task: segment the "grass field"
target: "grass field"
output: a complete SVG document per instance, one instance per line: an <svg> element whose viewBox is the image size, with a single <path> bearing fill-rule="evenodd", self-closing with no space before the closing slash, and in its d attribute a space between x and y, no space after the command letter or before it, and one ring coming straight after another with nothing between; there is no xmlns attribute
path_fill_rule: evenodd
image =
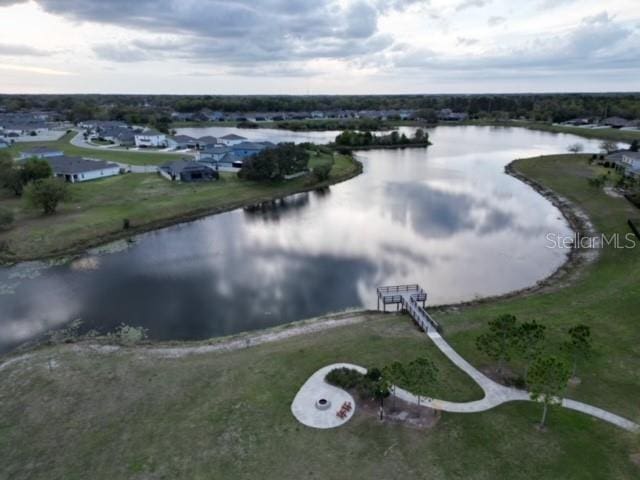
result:
<svg viewBox="0 0 640 480"><path fill-rule="evenodd" d="M640 140L640 131L621 130L612 128L592 129L570 126L565 126L555 125L545 122L520 121L516 120L496 122L479 120L465 121L467 122L453 123L450 125L484 125L507 126L518 127L555 133L563 133L572 134L590 139L597 139L614 141L619 142L626 142L630 143L634 140Z"/></svg>
<svg viewBox="0 0 640 480"><path fill-rule="evenodd" d="M521 320L536 320L547 326L549 335L561 336L570 327L578 323L584 323L591 326L596 352L592 359L579 367L578 373L583 381L578 387L569 391L569 396L599 406L640 421L640 396L640 241L634 249L618 249L606 245L597 263L586 267L585 273L578 282L555 293L542 294L479 306L456 313L436 314L437 319L442 322L453 346L478 365L488 362L474 347L475 338L486 321L502 313L513 313ZM640 211L623 198L614 198L587 184L587 178L601 174L601 167L589 165L586 155L562 155L523 160L516 163L516 170L540 181L584 208L588 213L598 231L608 235L617 234L623 236L631 232L626 223L628 218L640 219ZM557 341L551 348L556 351L560 348Z"/></svg>
<svg viewBox="0 0 640 480"><path fill-rule="evenodd" d="M315 369L335 361L348 361L371 367L395 360L406 361L426 355L439 365L443 382L433 393L447 399L467 400L479 397L478 389L456 369L402 316L373 315L364 323L232 352L198 355L163 360L134 349L111 355L88 351L80 354L65 346L38 351L31 360L13 365L0 372L0 455L3 459L2 478L20 479L59 478L71 479L154 478L227 479L340 478L581 479L633 479L639 471L628 458L634 444L628 433L576 413L553 410L548 431L543 433L533 428L540 409L534 404L511 404L483 414L463 415L445 414L434 428L425 431L379 423L374 417L357 415L344 427L328 431L310 429L298 424L290 412L290 403L299 387ZM49 371L49 359L55 367Z"/></svg>
<svg viewBox="0 0 640 480"><path fill-rule="evenodd" d="M65 478L197 479L372 478L493 480L497 479L602 480L640 478L640 466L632 461L640 452L639 437L577 412L553 407L546 432L535 429L541 406L531 403L511 403L481 414L445 414L431 430L419 430L388 424L358 413L345 427L327 431L306 428L296 422L289 409L296 392L309 375L325 364L346 361L369 367L427 355L440 367L442 381L432 395L458 401L478 398L478 389L448 362L404 316L371 314L366 322L229 352L211 353L174 358L158 358L140 346L105 354L87 347L66 345L37 349L31 357L0 370L0 456L3 460L0 478L14 479ZM550 333L558 333L579 321L592 325L597 355L579 370L583 383L567 394L638 420L640 340L638 326L640 251L606 248L598 261L585 269L580 281L557 292L501 301L435 316L445 326L445 336L460 353L478 366L489 362L476 352L473 342L487 320L500 313L513 312L522 320L534 318L548 326ZM565 155L519 161L516 168L582 205L600 231L626 233L626 217L639 214L623 199L610 197L588 185L586 179L597 173L582 155Z"/></svg>
<svg viewBox="0 0 640 480"><path fill-rule="evenodd" d="M69 142L78 132L72 132L53 142L27 142L17 143L11 146L8 150L12 155L17 156L21 151L30 149L34 147L44 146L61 150L67 155L99 159L133 165L159 165L174 159L178 159L184 157L181 154L157 153L134 151L120 151L116 150L84 148L73 145Z"/></svg>
<svg viewBox="0 0 640 480"><path fill-rule="evenodd" d="M45 216L39 211L28 206L25 199L16 198L8 194L0 198L0 206L8 207L14 212L16 219L13 227L7 231L0 232L0 241L7 242L12 254L4 258L9 261L37 258L65 253L160 226L208 214L252 204L304 190L336 182L356 174L360 167L349 157L337 155L328 181L318 185L310 176L276 184L251 182L239 180L235 174L223 173L220 181L200 184L172 183L156 174L127 174L95 181L70 185L71 199L61 204L56 215ZM329 153L311 157L310 166L330 161ZM122 231L124 218L130 219L132 230Z"/></svg>

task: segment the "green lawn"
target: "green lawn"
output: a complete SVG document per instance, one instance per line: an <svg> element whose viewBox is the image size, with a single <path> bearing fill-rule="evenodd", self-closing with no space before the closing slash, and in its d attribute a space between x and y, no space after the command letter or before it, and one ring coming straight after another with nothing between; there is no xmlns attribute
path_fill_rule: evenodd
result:
<svg viewBox="0 0 640 480"><path fill-rule="evenodd" d="M610 128L592 129L570 126L560 126L545 122L521 121L517 120L499 121L472 120L458 123L454 122L450 125L484 125L507 126L518 127L555 133L565 133L579 136L590 139L598 139L629 143L634 140L640 140L640 131L632 131Z"/></svg>
<svg viewBox="0 0 640 480"><path fill-rule="evenodd" d="M556 292L497 302L462 310L457 313L436 313L436 318L443 324L449 340L458 351L477 365L487 364L488 360L476 351L474 341L488 320L504 313L513 313L521 320L536 320L547 326L549 337L562 337L568 328L578 323L585 323L591 327L596 353L590 361L579 366L578 374L583 380L580 386L569 390L568 396L599 406L640 421L640 339L640 240L635 249L618 249L608 246L603 249L600 259L588 267L577 283ZM640 211L623 198L614 198L588 185L587 178L601 174L601 168L589 165L586 155L562 155L522 160L516 163L517 170L540 181L584 208L589 214L597 230L608 235L617 234L623 236L631 232L626 223L628 218L640 219ZM552 341L549 350L559 351L559 341Z"/></svg>
<svg viewBox="0 0 640 480"><path fill-rule="evenodd" d="M40 211L29 207L25 200L6 195L0 198L0 206L8 207L15 212L16 222L11 229L0 233L0 242L6 241L13 254L5 260L31 259L60 254L171 223L264 201L340 181L358 173L360 166L347 156L337 155L329 181L317 184L310 176L276 184L251 182L239 180L235 174L222 173L220 181L203 184L170 182L156 174L128 174L95 181L70 185L71 200L61 204L56 215L44 216ZM312 155L310 162L311 167L331 160L330 154ZM133 230L122 231L124 218L129 219Z"/></svg>
<svg viewBox="0 0 640 480"><path fill-rule="evenodd" d="M135 151L121 151L105 149L95 149L78 147L70 143L71 139L76 135L76 131L65 135L57 141L51 142L25 142L17 143L10 147L8 151L16 157L21 151L30 149L39 146L44 146L61 150L67 155L93 158L133 165L159 165L174 159L182 158L184 155L178 154L145 152Z"/></svg>
<svg viewBox="0 0 640 480"><path fill-rule="evenodd" d="M433 394L452 401L477 399L480 391L437 350L404 316L377 314L362 323L236 351L161 359L132 348L112 355L88 351L80 354L67 345L40 350L24 364L17 363L0 372L0 457L4 460L0 478L22 479L59 478L71 479L154 478L227 479L340 478L550 479L634 479L640 471L628 458L639 447L630 435L614 427L573 412L553 409L547 433L534 429L540 407L533 404L510 404L482 414L444 414L434 428L422 431L399 425L382 424L373 417L357 414L345 427L326 431L307 428L298 423L290 412L291 401L308 376L324 365L341 360L369 367L427 356L439 365L442 381ZM49 359L56 368L49 372Z"/></svg>
<svg viewBox="0 0 640 480"><path fill-rule="evenodd" d="M428 355L439 367L442 381L432 389L432 396L461 401L479 398L478 388L447 361L404 315L369 314L366 322L229 352L208 353L177 358L158 358L139 346L111 353L70 345L41 347L28 359L0 370L0 478L131 479L191 478L195 479L372 478L491 480L496 479L603 480L640 478L640 467L631 460L640 453L640 437L580 413L553 407L546 432L535 429L542 407L531 402L513 403L479 414L444 414L432 429L420 430L381 422L358 411L352 420L340 429L314 430L300 425L290 413L290 404L300 386L317 369L332 362L353 362L369 367ZM605 248L598 262L586 268L579 281L556 292L497 302L434 315L444 325L446 338L466 358L479 367L489 362L475 350L474 341L489 319L501 313L515 313L520 320L535 319L548 326L549 334L560 333L578 321L592 325L597 355L579 368L582 384L567 394L639 421L640 299L640 251ZM598 173L582 154L520 160L516 168L581 205L602 232L627 233L626 218L640 214L623 199L613 198L587 185L587 178Z"/></svg>

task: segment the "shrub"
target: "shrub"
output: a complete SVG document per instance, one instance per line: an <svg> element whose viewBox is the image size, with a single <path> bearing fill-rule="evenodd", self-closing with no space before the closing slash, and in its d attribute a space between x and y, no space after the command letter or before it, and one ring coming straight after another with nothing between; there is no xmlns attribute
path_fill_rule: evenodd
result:
<svg viewBox="0 0 640 480"><path fill-rule="evenodd" d="M0 229L5 229L7 228L12 224L14 220L14 216L13 212L9 209L8 208L0 207Z"/></svg>
<svg viewBox="0 0 640 480"><path fill-rule="evenodd" d="M318 181L324 181L329 179L330 173L332 169L332 162L327 164L322 164L317 166L313 168L313 174Z"/></svg>
<svg viewBox="0 0 640 480"><path fill-rule="evenodd" d="M46 215L55 213L58 203L67 199L69 194L67 184L62 180L54 178L46 178L37 180L26 187L25 191L28 201L34 206L42 209Z"/></svg>
<svg viewBox="0 0 640 480"><path fill-rule="evenodd" d="M148 330L143 327L137 327L121 324L114 332L107 335L109 338L114 340L118 343L124 345L134 345L148 338Z"/></svg>
<svg viewBox="0 0 640 480"><path fill-rule="evenodd" d="M331 371L327 374L326 379L327 382L335 386L345 389L349 389L356 388L362 381L365 376L356 370L343 367Z"/></svg>

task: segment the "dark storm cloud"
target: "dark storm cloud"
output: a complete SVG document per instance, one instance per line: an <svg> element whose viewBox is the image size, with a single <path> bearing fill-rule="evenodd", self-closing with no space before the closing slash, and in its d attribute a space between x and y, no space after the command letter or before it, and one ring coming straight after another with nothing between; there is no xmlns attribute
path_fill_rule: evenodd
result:
<svg viewBox="0 0 640 480"><path fill-rule="evenodd" d="M429 2L410 0L359 0L343 6L336 0L306 2L287 0L237 0L232 2L215 0L202 0L198 2L187 2L175 0L112 0L107 2L100 0L37 0L37 4L47 12L73 20L115 25L144 32L173 37L172 44L165 41L136 40L124 46L118 43L97 45L93 50L100 59L129 62L148 59L148 50L160 50L162 56L172 56L204 61L218 60L231 63L296 60L315 58L344 58L381 51L392 43L392 38L378 34L378 19L381 14L390 10L402 10L412 5ZM3 0L0 4L4 6L20 2Z"/></svg>

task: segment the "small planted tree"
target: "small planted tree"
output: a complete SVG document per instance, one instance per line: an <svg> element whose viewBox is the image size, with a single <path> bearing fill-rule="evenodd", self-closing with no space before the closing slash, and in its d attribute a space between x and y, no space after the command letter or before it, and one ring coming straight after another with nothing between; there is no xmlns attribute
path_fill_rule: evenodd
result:
<svg viewBox="0 0 640 480"><path fill-rule="evenodd" d="M572 153L577 154L583 151L584 148L582 144L580 143L574 143L569 146L567 150Z"/></svg>
<svg viewBox="0 0 640 480"><path fill-rule="evenodd" d="M510 314L506 314L500 316L493 320L489 321L489 332L481 335L476 339L476 347L482 352L492 359L498 362L498 372L502 373L504 362L509 361L513 352L517 334L516 317Z"/></svg>
<svg viewBox="0 0 640 480"><path fill-rule="evenodd" d="M421 397L427 396L432 389L438 378L438 370L435 364L427 358L418 358L408 364L406 370L406 376L407 388L418 397L418 405L420 407Z"/></svg>
<svg viewBox="0 0 640 480"><path fill-rule="evenodd" d="M328 180L331 171L333 166L333 162L327 163L316 166L313 169L313 174L318 181L323 181Z"/></svg>
<svg viewBox="0 0 640 480"><path fill-rule="evenodd" d="M638 152L640 147L640 142L636 139L634 139L631 143L629 149L630 151L634 152Z"/></svg>
<svg viewBox="0 0 640 480"><path fill-rule="evenodd" d="M535 320L531 322L526 322L517 327L516 332L516 336L514 344L516 354L525 362L524 374L524 380L526 382L530 365L539 355L542 349L545 336L545 326L537 323Z"/></svg>
<svg viewBox="0 0 640 480"><path fill-rule="evenodd" d="M532 400L537 401L543 404L543 411L539 427L544 428L546 421L549 406L561 401L560 396L565 389L571 373L569 367L565 361L555 356L550 356L546 357L538 357L532 364L529 370L527 384L529 388Z"/></svg>
<svg viewBox="0 0 640 480"><path fill-rule="evenodd" d="M393 395L393 410L396 406L396 385L401 384L406 385L407 381L407 374L405 366L397 361L387 366L383 370L383 376L388 380L389 386Z"/></svg>
<svg viewBox="0 0 640 480"><path fill-rule="evenodd" d="M618 146L616 142L610 141L605 140L600 143L599 148L603 151L609 154L617 150L618 150Z"/></svg>
<svg viewBox="0 0 640 480"><path fill-rule="evenodd" d="M23 165L21 169L21 173L24 184L40 179L51 177L53 173L52 169L49 163L45 160L37 158L29 158Z"/></svg>
<svg viewBox="0 0 640 480"><path fill-rule="evenodd" d="M568 329L569 339L564 342L563 346L566 352L570 355L572 362L572 371L571 376L575 377L577 370L578 361L589 358L592 354L592 341L590 327L584 324L580 324Z"/></svg>
<svg viewBox="0 0 640 480"><path fill-rule="evenodd" d="M62 180L54 178L39 179L28 185L25 189L27 200L34 206L42 209L45 214L52 214L56 211L58 204L68 198L69 194L67 184Z"/></svg>

